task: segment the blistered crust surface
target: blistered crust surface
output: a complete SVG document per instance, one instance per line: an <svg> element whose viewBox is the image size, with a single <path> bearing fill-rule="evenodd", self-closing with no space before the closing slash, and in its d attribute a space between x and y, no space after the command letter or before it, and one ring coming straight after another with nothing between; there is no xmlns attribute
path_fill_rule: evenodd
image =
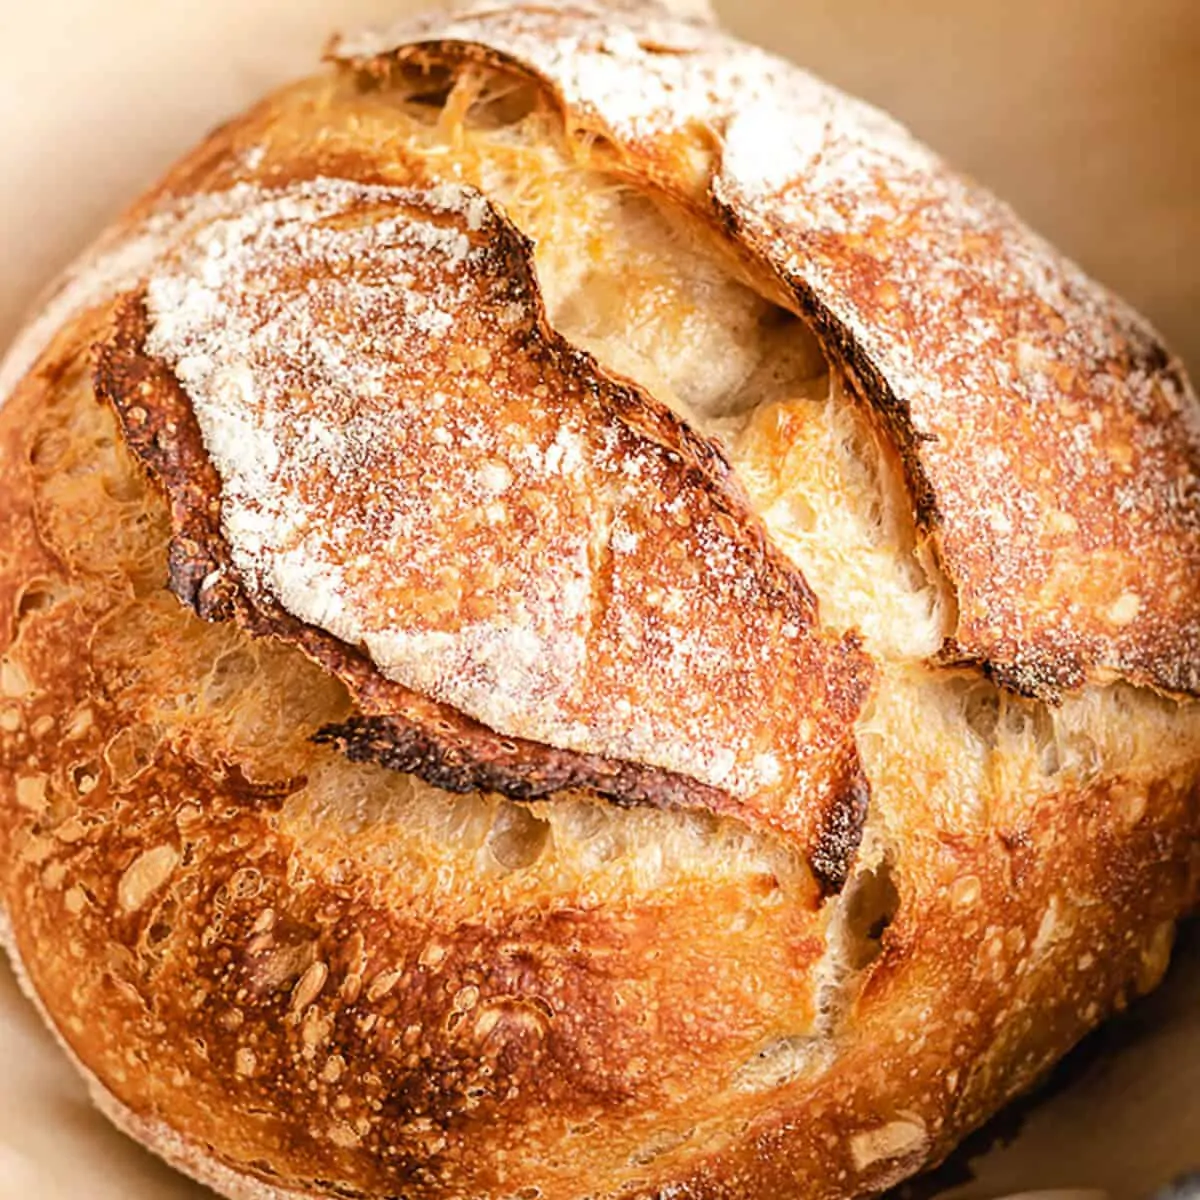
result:
<svg viewBox="0 0 1200 1200"><path fill-rule="evenodd" d="M857 733L889 859L869 842L842 897L814 912L774 838L720 838L726 822L556 798L541 806L432 794L404 774L349 764L310 737L353 707L337 681L273 640L250 641L233 621L201 622L163 591L168 536L177 534L171 568L179 594L302 644L311 658L334 652L361 714L386 712L403 690L345 645L222 586L218 507L180 491L171 521L91 391L88 348L106 335L107 304L86 321L64 319L141 282L178 229L239 216L242 192L220 190L259 161L234 149L269 145L260 178L278 184L323 173L386 180L396 139L371 152L369 97L346 94L331 108L326 83L302 86L222 132L181 165L159 194L199 192L129 231L136 253L71 286L44 327L63 329L0 422L0 897L35 990L78 1057L114 1096L104 1107L129 1129L194 1171L210 1147L218 1167L207 1181L234 1196L264 1183L348 1196L632 1196L699 1200L872 1195L933 1160L1164 967L1172 919L1195 902L1200 873L1195 709L1125 688L1089 688L1055 710L999 693L976 674L890 661ZM126 428L144 461L181 471L215 495L188 400L164 362L137 353L148 335L144 295L123 308L118 366L155 404ZM869 961L838 981L836 1022L813 1021L837 936L824 922L855 904L855 882L889 863L899 902ZM409 693L454 768L481 769L478 744L459 754L446 733L523 748ZM546 821L541 843L508 836ZM782 427L781 472L798 456Z"/></svg>
<svg viewBox="0 0 1200 1200"><path fill-rule="evenodd" d="M825 886L839 887L865 817L866 792L851 731L873 673L855 639L820 633L813 599L800 575L769 543L716 450L645 393L611 378L547 327L524 238L478 193L448 185L403 190L317 179L250 198L240 214L217 220L173 250L147 283L140 343L133 312L101 359L100 389L118 406L129 442L173 492L179 521L205 516L207 545L196 559L194 537L176 541L175 584L190 602L217 615L220 597L242 592L261 626L300 638L369 700L370 717L327 735L357 757L371 757L461 790L498 786L522 798L589 784L620 801L697 805L769 825L803 850ZM171 374L183 384L205 450L187 454L188 412L160 419L179 399ZM496 731L485 754L470 754L470 733L485 740ZM395 690L363 675L374 667Z"/></svg>
<svg viewBox="0 0 1200 1200"><path fill-rule="evenodd" d="M1176 692L1200 691L1200 419L1191 386L1146 323L1020 224L1008 209L952 172L894 122L794 67L699 24L678 21L649 6L613 15L591 7L480 5L452 19L428 16L337 44L335 55L368 74L384 75L395 61L445 65L480 57L517 66L549 82L565 104L569 125L604 133L627 169L699 204L784 280L832 353L876 408L904 456L918 519L932 536L958 600L957 624L945 657L982 661L1002 683L1041 696L1114 674Z"/></svg>
<svg viewBox="0 0 1200 1200"><path fill-rule="evenodd" d="M697 1118L689 1097L723 1115L721 1083L766 1041L812 1022L812 961L821 955L823 915L805 903L809 883L773 839L695 814L625 813L581 796L526 808L492 797L449 797L395 772L348 763L310 735L352 709L343 687L288 646L250 638L232 622L202 622L163 588L171 516L120 439L113 415L91 395L89 353L107 318L73 324L67 360L49 357L0 420L0 526L0 897L34 988L79 1060L139 1118L166 1124L243 1176L337 1195L507 1195L503 1161L522 1174L538 1170L537 1152L583 1126L577 1142L618 1167L661 1131L666 1106L685 1130ZM725 970L725 933L736 930L740 971ZM556 1191L571 1195L577 1162Z"/></svg>

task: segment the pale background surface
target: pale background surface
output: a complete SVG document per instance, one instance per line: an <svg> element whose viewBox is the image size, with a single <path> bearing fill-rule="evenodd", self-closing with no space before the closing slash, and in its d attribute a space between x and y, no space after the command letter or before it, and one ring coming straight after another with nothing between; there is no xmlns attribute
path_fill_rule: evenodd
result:
<svg viewBox="0 0 1200 1200"><path fill-rule="evenodd" d="M1200 127L1200 2L1191 0L815 0L716 0L726 25L888 108L939 149L1008 198L1031 222L1146 311L1200 374ZM0 0L0 345L41 288L118 209L206 130L279 80L309 69L328 31L373 21L415 5L408 0ZM1120 1200L1139 1196L1186 1166L1200 1166L1200 938L1193 933L1165 990L1137 1009L1121 1050L1095 1059L1068 1088L1033 1110L1016 1141L974 1163L979 1178L960 1194L978 1199L1034 1187L1105 1187ZM109 1130L0 966L0 1200L183 1200L204 1195Z"/></svg>

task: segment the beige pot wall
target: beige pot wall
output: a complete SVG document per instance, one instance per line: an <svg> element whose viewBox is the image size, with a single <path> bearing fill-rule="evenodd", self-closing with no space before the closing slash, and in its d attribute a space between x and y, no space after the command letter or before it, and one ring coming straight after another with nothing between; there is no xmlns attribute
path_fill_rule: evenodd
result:
<svg viewBox="0 0 1200 1200"><path fill-rule="evenodd" d="M1200 376L1200 128L1200 0L716 0L730 28L793 58L893 111L932 144L1008 198L1029 220L1147 312ZM415 5L404 0L0 0L0 342L6 341L37 292L112 214L204 130L281 78L307 69L329 29L367 22ZM1175 1170L1200 1163L1200 938L1194 935L1166 989L1139 1009L1119 1051L1100 1057L1070 1087L1036 1109L1015 1142L976 1163L980 1178L961 1195L980 1198L1031 1187L1100 1186L1131 1200ZM4 969L0 967L0 1200L180 1200L202 1194L127 1144L97 1117Z"/></svg>

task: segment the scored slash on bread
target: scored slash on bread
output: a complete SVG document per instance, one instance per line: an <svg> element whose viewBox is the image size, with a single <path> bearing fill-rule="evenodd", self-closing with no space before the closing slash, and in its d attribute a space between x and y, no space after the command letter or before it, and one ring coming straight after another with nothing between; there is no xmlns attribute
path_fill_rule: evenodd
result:
<svg viewBox="0 0 1200 1200"><path fill-rule="evenodd" d="M579 2L480 5L339 45L337 69L286 88L214 133L126 215L64 281L0 373L0 551L0 908L0 935L113 1120L168 1159L230 1196L733 1200L869 1196L941 1157L1112 1010L1156 983L1200 883L1200 704L1196 703L1197 403L1150 331L885 118L770 56L634 0L615 9Z"/></svg>
<svg viewBox="0 0 1200 1200"><path fill-rule="evenodd" d="M958 612L944 659L981 663L1000 683L1048 699L1065 689L1118 676L1180 694L1200 692L1200 427L1192 387L1145 321L1024 226L1007 207L954 172L890 118L798 69L699 22L674 20L650 3L606 13L602 6L518 8L479 4L455 18L420 16L379 33L337 40L330 54L366 79L382 80L405 64L446 71L474 62L530 74L553 91L570 130L602 138L614 168L687 202L783 282L831 355L875 408L903 457L917 515L954 590Z"/></svg>
<svg viewBox="0 0 1200 1200"><path fill-rule="evenodd" d="M814 598L795 567L772 546L717 449L640 388L613 379L549 328L537 290L528 241L480 196L460 190L356 188L316 181L261 199L176 247L146 295L126 303L114 338L100 349L96 389L118 409L127 442L170 496L178 532L172 547L172 588L204 616L236 615L251 630L292 641L349 684L362 716L320 734L358 759L371 758L456 791L493 789L523 800L583 786L619 802L701 808L771 828L806 857L823 890L840 889L862 833L867 788L851 733L874 672L856 637L819 631ZM157 296L157 325L144 315ZM331 383L328 363L347 364Z"/></svg>
<svg viewBox="0 0 1200 1200"><path fill-rule="evenodd" d="M232 559L218 555L213 527L179 580L222 567L227 588L247 584L258 624L323 647L318 659L350 681L363 712L327 736L357 758L373 758L457 791L488 787L522 799L585 785L614 800L700 807L765 823L802 847L824 889L840 887L865 819L865 785L850 731L872 676L864 655L815 631L807 585L762 534L717 451L644 392L615 382L549 331L522 236L492 211L483 234L495 244L470 260L485 287L439 311L437 279L407 285L406 295L452 323L459 340L415 318L391 332L406 345L383 376L346 375L345 346L369 335L362 313L344 312L337 362L301 362L295 347L254 363L251 347L225 341L239 303L229 278L200 296L211 307L199 349L158 337L173 365L212 351L228 357L189 389L209 410L208 445L287 404L313 382L334 387L332 405L307 417L334 439L346 388L389 391L412 410L403 431L366 428L369 443L396 437L393 460L344 446L340 480L321 462L284 461L275 502L306 507L302 533L281 510L269 568L257 571L233 535ZM421 20L372 44L343 43L334 53L369 80L408 64L451 71L473 61L529 72L556 91L571 129L604 135L607 166L682 199L786 290L897 442L916 514L952 586L956 613L941 659L981 662L999 682L1042 697L1114 674L1173 691L1195 690L1200 653L1200 599L1189 583L1200 561L1193 476L1198 452L1187 384L1142 323L884 117L714 31L637 11L616 16L531 9L468 14L426 41ZM524 479L489 518L489 495L464 493L440 418L447 361L471 368L468 327L488 368L512 355L513 331L489 330L486 314L523 304L540 335L523 344L565 396L543 455L560 435L591 450L576 479ZM186 454L140 439L127 414L159 404L125 387L133 319L103 360L102 389L124 414L127 436L178 500L213 517L222 486L226 536L239 487L256 522L264 507L246 471L205 472L199 433ZM453 420L482 419L500 492L508 493L520 452L502 422L535 440L545 412L504 415L503 405L547 380L513 373L503 399L472 400ZM234 284L272 270L270 224L289 203L309 203L319 181L262 201L257 215L269 228L233 235L251 257ZM225 252L203 228L191 250L174 250L175 303ZM298 293L306 270L338 272L335 245L288 263L277 238L273 251ZM305 308L238 315L249 339L272 322L322 319ZM628 487L639 460L633 445L659 447L648 492ZM297 548L323 520L338 528L315 555ZM405 559L414 538L443 548L418 569ZM459 508L430 517L431 488L464 498ZM667 504L668 530L640 529L638 513ZM364 191L357 203L387 207L397 196ZM427 512L399 514L397 487ZM458 213L463 238L484 218ZM610 417L578 420L597 399ZM250 371L242 401L230 371ZM325 489L309 506L298 497L306 487ZM676 701L681 682L691 699L686 715ZM333 304L352 305L353 280ZM575 507L575 526L551 518Z"/></svg>

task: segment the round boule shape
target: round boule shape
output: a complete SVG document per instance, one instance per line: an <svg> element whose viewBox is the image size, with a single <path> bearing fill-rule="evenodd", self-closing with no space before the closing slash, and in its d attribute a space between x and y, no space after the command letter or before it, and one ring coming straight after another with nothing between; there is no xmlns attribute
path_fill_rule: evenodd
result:
<svg viewBox="0 0 1200 1200"><path fill-rule="evenodd" d="M1158 982L1200 881L1200 407L1182 370L1147 324L885 116L713 26L634 0L620 5L484 3L332 43L326 72L283 89L216 131L123 216L52 292L0 367L0 929L23 984L115 1125L227 1197L708 1198L865 1196L935 1163L1106 1016Z"/></svg>

